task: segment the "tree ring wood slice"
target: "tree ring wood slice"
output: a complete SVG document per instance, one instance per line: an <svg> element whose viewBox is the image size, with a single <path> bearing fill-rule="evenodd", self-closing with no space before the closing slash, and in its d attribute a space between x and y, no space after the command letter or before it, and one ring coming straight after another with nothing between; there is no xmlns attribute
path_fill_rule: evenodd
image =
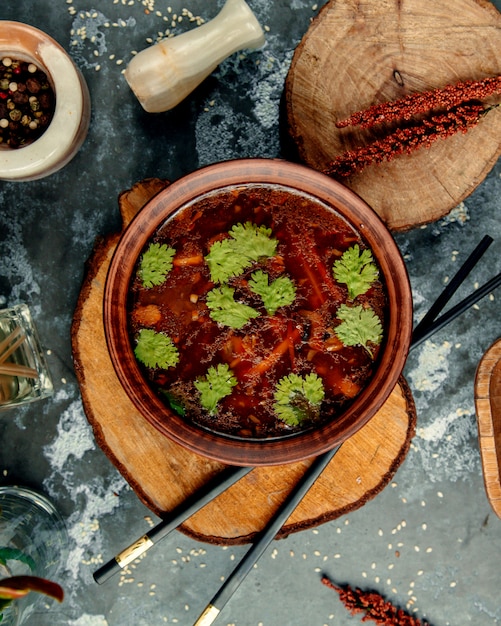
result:
<svg viewBox="0 0 501 626"><path fill-rule="evenodd" d="M487 496L493 509L497 516L501 518L501 339L497 339L484 354L478 366L475 381L475 401L478 431L484 481Z"/></svg>
<svg viewBox="0 0 501 626"><path fill-rule="evenodd" d="M501 13L487 0L449 0L445 3L426 0L333 0L325 5L313 21L296 50L286 79L285 100L288 131L300 160L322 172L336 156L367 142L369 132L354 128L336 129L335 122L373 104L397 99L415 92L420 92L467 80L475 80L501 74ZM501 153L501 107L486 114L478 125L467 132L436 141L430 148L422 148L409 155L401 155L392 161L370 166L343 182L362 197L380 216L391 230L405 230L442 218L472 192L491 170ZM494 103L501 101L498 96L487 101Z"/></svg>
<svg viewBox="0 0 501 626"><path fill-rule="evenodd" d="M107 350L102 315L104 288L108 268L119 238L117 234L98 241L89 262L72 323L72 343L75 371L80 388L85 412L98 444L128 482L141 500L156 514L162 517L200 489L223 469L224 465L190 452L162 435L139 414L125 393L116 375ZM345 443L279 533L279 537L332 520L363 505L386 486L405 457L415 431L416 413L412 395L406 382L402 377L386 403L364 427ZM186 521L179 529L197 540L223 545L249 543L272 517L309 465L309 461L294 464L257 468ZM120 195L119 201L124 227L152 195L164 188L168 183L154 179L139 183L131 190Z"/></svg>

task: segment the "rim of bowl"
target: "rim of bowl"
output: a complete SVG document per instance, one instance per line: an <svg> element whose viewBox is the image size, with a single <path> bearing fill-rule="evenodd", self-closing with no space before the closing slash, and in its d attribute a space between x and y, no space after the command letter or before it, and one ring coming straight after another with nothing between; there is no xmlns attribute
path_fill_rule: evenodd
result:
<svg viewBox="0 0 501 626"><path fill-rule="evenodd" d="M308 167L279 159L256 158L225 161L201 168L179 179L157 194L139 211L121 235L111 261L105 285L103 309L105 335L114 369L125 392L139 413L159 431L173 441L195 453L227 464L256 466L284 464L303 460L326 452L347 439L365 425L387 400L397 383L406 361L412 333L412 297L406 266L392 235L380 218L363 199L342 184ZM126 305L130 282L137 259L145 244L161 223L178 209L199 196L223 187L250 184L278 184L299 193L305 193L330 206L359 232L373 252L386 283L389 316L385 345L378 358L378 365L367 386L341 416L321 426L287 438L257 441L231 438L202 429L171 412L148 385L134 356L129 336ZM168 421L159 420L159 414L169 415Z"/></svg>

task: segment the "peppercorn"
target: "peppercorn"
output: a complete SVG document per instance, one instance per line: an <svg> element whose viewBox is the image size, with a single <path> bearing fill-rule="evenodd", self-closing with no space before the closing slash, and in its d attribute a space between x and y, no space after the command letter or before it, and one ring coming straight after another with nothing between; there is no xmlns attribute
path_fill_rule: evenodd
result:
<svg viewBox="0 0 501 626"><path fill-rule="evenodd" d="M55 95L47 76L36 64L6 57L0 59L0 143L15 149L28 145L40 137L52 121L55 108Z"/></svg>

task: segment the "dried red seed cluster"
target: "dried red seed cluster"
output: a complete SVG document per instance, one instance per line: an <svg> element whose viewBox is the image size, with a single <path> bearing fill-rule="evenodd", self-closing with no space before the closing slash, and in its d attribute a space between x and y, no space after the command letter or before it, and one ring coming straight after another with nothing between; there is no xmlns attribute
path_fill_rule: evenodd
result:
<svg viewBox="0 0 501 626"><path fill-rule="evenodd" d="M386 626L430 626L428 622L424 622L417 618L410 615L402 609L396 607L376 592L365 592L357 588L354 589L349 586L341 587L332 582L327 576L323 576L321 582L338 593L341 601L352 615L363 613L362 622L367 621L373 621L374 623Z"/></svg>
<svg viewBox="0 0 501 626"><path fill-rule="evenodd" d="M360 171L368 165L389 161L401 154L411 152L421 147L428 147L438 139L448 137L459 132L465 132L479 122L483 115L499 105L483 106L480 101L494 94L501 94L501 75L477 81L467 81L425 92L410 95L399 100L374 105L335 124L340 128L351 125L358 125L364 128L369 128L388 122L400 121L402 126L390 132L387 136L355 149L346 152L334 159L323 172L335 178L344 178Z"/></svg>
<svg viewBox="0 0 501 626"><path fill-rule="evenodd" d="M483 115L491 109L473 103L461 105L397 129L387 136L359 148L345 152L330 163L324 172L333 177L347 177L361 170L368 165L385 161L390 161L399 155L405 153L409 154L420 147L430 147L435 141L449 137L460 132L465 133L479 122Z"/></svg>
<svg viewBox="0 0 501 626"><path fill-rule="evenodd" d="M446 86L442 88L411 94L401 99L374 105L362 111L357 112L347 118L336 123L336 127L340 128L357 125L363 128L368 128L378 124L389 122L401 119L408 120L417 115L428 112L434 109L450 109L466 102L474 100L478 101L483 100L492 95L501 93L501 76L496 76L477 81L466 81Z"/></svg>

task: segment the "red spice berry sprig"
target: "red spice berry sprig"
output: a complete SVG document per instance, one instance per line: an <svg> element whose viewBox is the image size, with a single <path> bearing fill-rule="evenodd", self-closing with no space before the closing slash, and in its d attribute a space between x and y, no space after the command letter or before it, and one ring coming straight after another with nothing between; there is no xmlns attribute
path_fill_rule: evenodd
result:
<svg viewBox="0 0 501 626"><path fill-rule="evenodd" d="M465 103L449 110L432 115L397 129L385 137L365 145L346 152L337 157L325 168L324 173L336 178L347 177L361 170L368 165L385 161L390 161L397 156L404 153L408 154L421 147L430 147L435 141L449 137L459 132L465 133L479 122L482 117L489 111L499 105L485 108L482 104L474 103Z"/></svg>
<svg viewBox="0 0 501 626"><path fill-rule="evenodd" d="M341 128L358 125L363 128L368 128L378 124L399 120L408 120L417 115L436 109L450 109L466 102L483 100L490 96L501 93L501 76L495 76L476 81L472 80L459 82L455 84L423 92L414 93L394 101L390 101L373 105L364 110L356 112L347 118L337 122L336 127Z"/></svg>
<svg viewBox="0 0 501 626"><path fill-rule="evenodd" d="M396 607L376 592L365 592L358 588L354 589L348 586L341 587L332 582L325 574L320 581L329 588L335 590L339 595L341 601L346 608L350 611L351 615L363 613L362 622L367 621L373 621L374 623L386 626L430 626L428 622L424 622L417 618L410 615L402 609Z"/></svg>

